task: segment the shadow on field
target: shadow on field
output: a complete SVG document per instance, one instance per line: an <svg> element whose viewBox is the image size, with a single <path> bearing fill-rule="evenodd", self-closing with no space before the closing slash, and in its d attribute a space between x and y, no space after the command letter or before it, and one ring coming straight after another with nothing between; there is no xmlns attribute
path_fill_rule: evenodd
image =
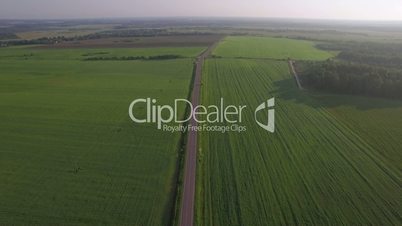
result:
<svg viewBox="0 0 402 226"><path fill-rule="evenodd" d="M360 110L381 109L388 108L402 108L402 101L398 100L387 99L371 97L360 96L346 95L327 93L309 90L299 90L294 79L288 79L274 82L275 90L272 94L277 98L293 101L300 104L305 104L312 107L317 108L331 108L341 106L351 106L356 108Z"/></svg>

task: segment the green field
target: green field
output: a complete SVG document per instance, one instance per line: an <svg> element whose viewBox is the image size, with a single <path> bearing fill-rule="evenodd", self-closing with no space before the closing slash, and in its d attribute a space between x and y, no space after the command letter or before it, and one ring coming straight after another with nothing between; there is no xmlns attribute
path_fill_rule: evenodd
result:
<svg viewBox="0 0 402 226"><path fill-rule="evenodd" d="M394 107L383 109L383 116L391 114L391 118L382 118L382 123L371 122L360 128L355 127L369 119L374 120L381 115L374 115L352 107L345 112L340 106L331 105L335 99L320 98L306 91L300 91L290 73L286 62L263 60L221 59L208 59L203 76L202 101L204 105L217 104L222 96L228 104L242 105L247 104L253 110L261 103L272 97L276 97L276 130L274 134L269 133L258 126L255 122L252 110L245 115L244 122L247 126L247 131L243 133L220 133L202 132L200 137L196 213L197 225L400 225L402 217L400 212L402 200L400 195L401 181L399 144L401 129L397 126L389 127L400 114L402 107L397 101ZM252 49L243 56L257 56ZM224 43L218 48L217 53L221 52L228 44ZM232 46L233 52L226 56L235 56L236 47ZM371 133L365 129L378 130ZM311 54L307 54L305 58L310 58ZM244 51L240 45L239 52ZM376 141L383 139L381 143Z"/></svg>
<svg viewBox="0 0 402 226"><path fill-rule="evenodd" d="M178 221L173 204L179 199L173 195L177 188L177 171L181 134L158 131L155 124L133 124L128 115L128 105L136 98L156 97L158 104L172 104L175 98L188 98L195 58L206 48L196 47L174 48L106 48L48 49L37 46L0 48L0 225L166 225ZM402 164L400 149L402 145L402 102L363 97L327 94L298 89L287 65L288 58L296 60L326 60L336 54L315 49L313 42L279 38L229 36L213 52L214 57L205 61L202 82L201 105L219 105L222 97L226 104L247 105L242 124L247 126L247 132L200 132L197 158L196 225L397 225L402 225ZM255 123L254 109L270 97L275 97L276 132L270 134ZM182 58L166 60L121 60L127 57L176 55ZM90 57L103 57L109 60L84 61ZM145 116L145 108L137 107L138 115ZM263 121L268 117L260 112L259 119Z"/></svg>
<svg viewBox="0 0 402 226"><path fill-rule="evenodd" d="M229 36L217 47L213 53L214 55L219 57L242 58L259 58L282 59L286 59L290 58L296 60L300 59L307 60L324 60L333 57L334 54L316 49L313 42L281 38L261 37L233 36Z"/></svg>
<svg viewBox="0 0 402 226"><path fill-rule="evenodd" d="M133 49L103 49L44 50L17 48L2 48L0 52L0 169L0 225L74 225L81 224L102 225L164 225L169 223L173 200L174 179L180 134L167 133L157 130L154 124L133 124L128 117L128 105L136 98L156 97L159 103L170 103L176 98L187 98L193 67L193 59L185 59L158 61L102 61L90 62L81 60L84 54L104 51L121 55L151 55L164 53L196 56L203 48Z"/></svg>
<svg viewBox="0 0 402 226"><path fill-rule="evenodd" d="M312 94L322 106L326 107L333 116L343 122L349 127L355 131L376 150L378 151L379 155L383 156L388 165L392 165L402 172L402 156L400 152L400 147L402 147L402 102L400 101L353 96L339 95Z"/></svg>

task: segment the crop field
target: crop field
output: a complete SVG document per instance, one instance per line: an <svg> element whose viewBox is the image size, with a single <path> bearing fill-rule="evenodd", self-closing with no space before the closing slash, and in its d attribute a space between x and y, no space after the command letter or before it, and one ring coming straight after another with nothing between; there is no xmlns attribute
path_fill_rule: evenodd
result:
<svg viewBox="0 0 402 226"><path fill-rule="evenodd" d="M300 59L307 60L324 60L332 57L336 54L319 50L314 47L314 43L309 41L304 41L281 38L263 37L229 36L217 47L213 54L219 57L242 58L258 58L281 59L286 59L290 58L296 60Z"/></svg>
<svg viewBox="0 0 402 226"><path fill-rule="evenodd" d="M235 59L208 59L204 68L202 94L202 105L218 104L222 96L227 104L242 105L246 104L248 109L243 118L243 122L247 127L247 131L242 133L201 132L197 184L196 221L197 225L399 225L401 221L401 172L397 162L390 164L390 156L400 156L398 143L390 144L400 134L400 127L391 127L399 132L387 140L386 128L380 128L381 132L368 135L361 132L376 123L372 122L360 129L355 129L354 124L348 124L354 120L342 115L342 109L330 108L326 104L328 100L312 96L309 92L299 90L285 62L265 60ZM275 107L276 129L275 133L269 133L258 126L254 119L254 108L271 97L275 97ZM238 54L249 57L262 56L262 52L243 53L242 47L229 49L230 43L226 42L215 52L229 57ZM379 134L378 140L384 138L384 142L374 145L370 138ZM360 117L360 109L348 109L356 112L349 117ZM367 117L361 119L360 123L371 117L375 110L370 113L361 113ZM384 119L383 126L391 125ZM307 58L314 56L307 53Z"/></svg>
<svg viewBox="0 0 402 226"><path fill-rule="evenodd" d="M402 156L400 153L400 147L402 147L402 102L400 101L381 99L342 95L336 95L312 94L318 101L316 102L326 107L333 116L343 122L358 133L360 136L378 151L379 155L383 156L388 165L392 165L400 171L402 170Z"/></svg>
<svg viewBox="0 0 402 226"><path fill-rule="evenodd" d="M104 49L44 50L25 48L2 48L0 52L0 182L0 225L22 224L47 225L107 224L112 225L163 225L169 223L173 200L174 180L174 172L176 167L180 134L165 133L157 130L153 124L133 124L128 117L128 105L136 98L156 97L159 103L170 103L176 98L187 98L193 69L193 57L200 52L203 48L129 49ZM151 55L164 53L184 55L191 58L157 61L82 61L84 54L95 54L100 52L121 55ZM141 111L145 116L145 109L136 109Z"/></svg>

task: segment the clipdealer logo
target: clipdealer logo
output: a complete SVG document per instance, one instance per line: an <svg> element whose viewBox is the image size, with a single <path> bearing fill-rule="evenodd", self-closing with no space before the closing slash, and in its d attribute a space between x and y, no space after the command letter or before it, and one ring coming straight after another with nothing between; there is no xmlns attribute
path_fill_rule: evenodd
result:
<svg viewBox="0 0 402 226"><path fill-rule="evenodd" d="M273 108L275 105L275 98L272 98L259 105L256 109L254 114L256 123L262 128L272 133L274 133L275 129L275 111ZM267 109L268 114L267 117L267 124L262 123L257 120L257 113L266 109Z"/></svg>
<svg viewBox="0 0 402 226"><path fill-rule="evenodd" d="M207 106L201 105L194 106L191 102L186 99L175 99L172 105L162 105L158 104L157 100L149 97L147 98L136 99L130 103L129 110L128 109L129 116L133 122L138 124L149 123L156 123L157 129L171 132L191 130L203 131L216 131L223 132L233 131L242 132L246 131L246 126L242 125L244 113L247 109L247 105L226 105L223 98L220 99L219 105L211 105ZM259 105L254 112L254 119L258 126L267 131L273 133L275 132L275 112L274 108L275 104L275 98L271 98ZM261 122L256 117L264 111L266 111L267 118L266 122ZM179 115L180 109L184 109L187 107L190 113L182 118ZM140 109L140 113L136 112ZM187 127L183 125L187 123Z"/></svg>

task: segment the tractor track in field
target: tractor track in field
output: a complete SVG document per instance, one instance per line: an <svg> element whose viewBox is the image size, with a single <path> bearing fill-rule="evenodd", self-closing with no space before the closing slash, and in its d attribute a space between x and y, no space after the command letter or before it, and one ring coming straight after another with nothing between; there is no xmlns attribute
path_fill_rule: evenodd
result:
<svg viewBox="0 0 402 226"><path fill-rule="evenodd" d="M197 131L189 130L188 133L186 147L186 154L184 166L184 174L183 189L181 206L179 224L181 226L192 226L194 221L194 216L195 184L196 180L197 144ZM219 40L210 46L202 53L197 57L195 64L195 72L193 84L193 88L191 92L191 102L193 106L198 106L200 101L202 69L204 63L204 59L208 57L219 42ZM189 122L188 126L197 126L197 122L192 118Z"/></svg>
<svg viewBox="0 0 402 226"><path fill-rule="evenodd" d="M301 84L300 80L296 71L294 67L294 61L290 60L288 62L290 70L291 70L291 72L293 75L296 81L297 85L300 90L303 90L303 88Z"/></svg>

